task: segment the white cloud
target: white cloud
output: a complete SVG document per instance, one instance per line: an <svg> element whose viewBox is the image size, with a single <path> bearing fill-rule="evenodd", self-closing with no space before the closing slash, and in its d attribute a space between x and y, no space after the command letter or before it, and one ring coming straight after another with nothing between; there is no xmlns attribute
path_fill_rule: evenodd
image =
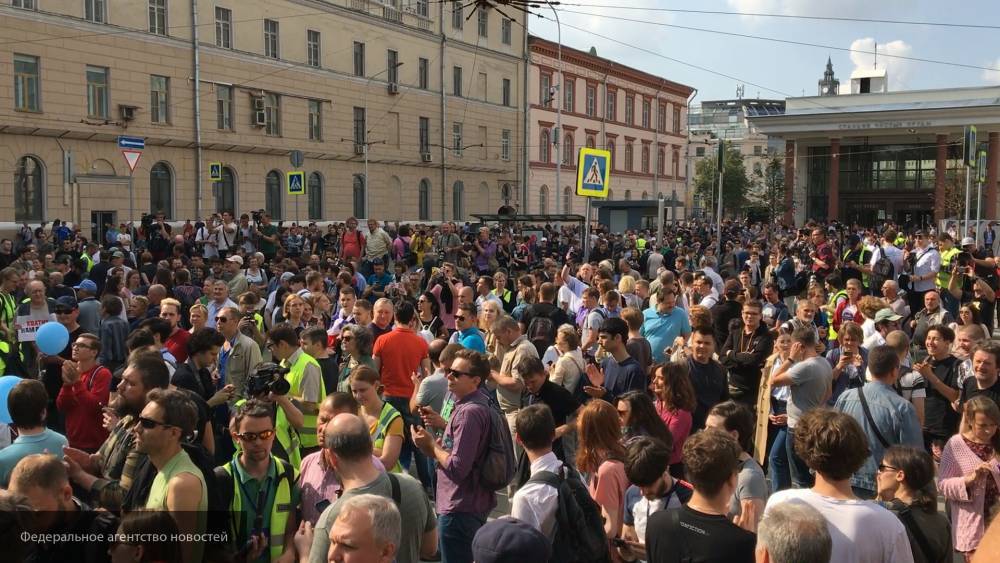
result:
<svg viewBox="0 0 1000 563"><path fill-rule="evenodd" d="M1000 71L982 70L981 77L984 82L991 84L1000 84ZM989 62L984 66L1000 69L1000 58L995 59L995 60Z"/></svg>
<svg viewBox="0 0 1000 563"><path fill-rule="evenodd" d="M890 91L906 90L907 80L912 69L914 61L898 58L894 56L912 56L912 46L902 40L895 40L890 42L878 42L877 47L878 58L877 62L879 67L887 70ZM864 69L871 69L876 61L876 39L868 37L854 40L851 44L850 58L855 67L851 70Z"/></svg>

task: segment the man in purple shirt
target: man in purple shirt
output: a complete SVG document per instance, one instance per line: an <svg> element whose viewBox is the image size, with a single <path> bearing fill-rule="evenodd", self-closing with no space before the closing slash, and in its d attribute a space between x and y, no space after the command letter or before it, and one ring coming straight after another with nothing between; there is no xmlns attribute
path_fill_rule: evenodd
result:
<svg viewBox="0 0 1000 563"><path fill-rule="evenodd" d="M424 454L437 462L436 508L438 513L439 544L443 563L466 563L473 560L471 547L476 531L484 524L489 513L496 505L494 491L480 486L477 471L488 446L491 420L488 398L480 388L490 373L490 367L486 356L465 348L457 353L450 367L445 370L449 388L455 399L455 408L440 443L435 441L431 433L419 426L413 429L413 441Z"/></svg>

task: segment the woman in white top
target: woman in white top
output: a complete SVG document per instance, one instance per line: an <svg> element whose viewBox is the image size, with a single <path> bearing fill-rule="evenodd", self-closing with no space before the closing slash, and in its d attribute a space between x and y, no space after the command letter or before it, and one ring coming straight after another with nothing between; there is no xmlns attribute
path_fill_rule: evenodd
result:
<svg viewBox="0 0 1000 563"><path fill-rule="evenodd" d="M579 337L571 325L564 325L558 328L554 346L550 347L543 359L543 363L549 367L549 379L555 383L561 385L573 394L575 392L581 376L584 372L586 365L580 347Z"/></svg>

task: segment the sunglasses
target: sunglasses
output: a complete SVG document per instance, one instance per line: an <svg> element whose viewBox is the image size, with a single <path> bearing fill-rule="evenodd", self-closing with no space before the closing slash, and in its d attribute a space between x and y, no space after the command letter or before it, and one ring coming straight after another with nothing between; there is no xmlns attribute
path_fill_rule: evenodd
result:
<svg viewBox="0 0 1000 563"><path fill-rule="evenodd" d="M227 317L223 316L217 316L215 319L217 323L224 323L228 321Z"/></svg>
<svg viewBox="0 0 1000 563"><path fill-rule="evenodd" d="M59 315L66 314L71 314L73 311L73 309L60 308L54 310L55 314Z"/></svg>
<svg viewBox="0 0 1000 563"><path fill-rule="evenodd" d="M140 416L137 420L140 425L146 430L150 430L158 426L169 427L173 427L174 425L169 424L157 421L144 417Z"/></svg>
<svg viewBox="0 0 1000 563"><path fill-rule="evenodd" d="M461 321L465 321L467 317L463 316L456 315L455 318L456 320Z"/></svg>
<svg viewBox="0 0 1000 563"><path fill-rule="evenodd" d="M355 338L352 336L345 336L341 337L341 340L345 342L347 341L351 341Z"/></svg>
<svg viewBox="0 0 1000 563"><path fill-rule="evenodd" d="M456 377L460 375L468 377L472 377L475 375L470 372L457 370L450 368L445 369L445 375L448 377Z"/></svg>
<svg viewBox="0 0 1000 563"><path fill-rule="evenodd" d="M878 467L878 472L881 473L887 471L899 471L899 469L888 465L883 464L879 464Z"/></svg>
<svg viewBox="0 0 1000 563"><path fill-rule="evenodd" d="M268 440L274 435L275 431L273 430L265 430L258 432L254 432L234 433L234 436L243 441L252 442L258 440Z"/></svg>

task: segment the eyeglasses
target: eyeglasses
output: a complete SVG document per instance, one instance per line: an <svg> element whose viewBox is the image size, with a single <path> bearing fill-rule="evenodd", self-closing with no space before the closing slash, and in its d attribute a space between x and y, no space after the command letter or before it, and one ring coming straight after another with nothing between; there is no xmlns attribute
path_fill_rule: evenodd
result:
<svg viewBox="0 0 1000 563"><path fill-rule="evenodd" d="M234 433L234 436L243 441L249 442L253 442L259 439L263 441L271 438L275 432L274 430L266 430L258 432L254 432Z"/></svg>
<svg viewBox="0 0 1000 563"><path fill-rule="evenodd" d="M70 346L73 348L82 348L95 349L94 347L86 343L80 342L75 342Z"/></svg>
<svg viewBox="0 0 1000 563"><path fill-rule="evenodd" d="M355 338L352 336L343 336L342 335L341 340L345 342L350 341L351 341Z"/></svg>
<svg viewBox="0 0 1000 563"><path fill-rule="evenodd" d="M897 468L887 465L883 464L879 464L878 467L878 473L882 473L886 471L899 471L899 468Z"/></svg>
<svg viewBox="0 0 1000 563"><path fill-rule="evenodd" d="M467 317L463 316L456 315L455 318L458 321L465 321Z"/></svg>
<svg viewBox="0 0 1000 563"><path fill-rule="evenodd" d="M157 421L144 417L140 416L137 420L140 425L146 430L150 430L158 426L169 427L173 427L174 425L169 424Z"/></svg>
<svg viewBox="0 0 1000 563"><path fill-rule="evenodd" d="M457 370L448 367L445 371L445 375L448 377L456 377L460 375L468 377L472 377L476 375L470 372Z"/></svg>

